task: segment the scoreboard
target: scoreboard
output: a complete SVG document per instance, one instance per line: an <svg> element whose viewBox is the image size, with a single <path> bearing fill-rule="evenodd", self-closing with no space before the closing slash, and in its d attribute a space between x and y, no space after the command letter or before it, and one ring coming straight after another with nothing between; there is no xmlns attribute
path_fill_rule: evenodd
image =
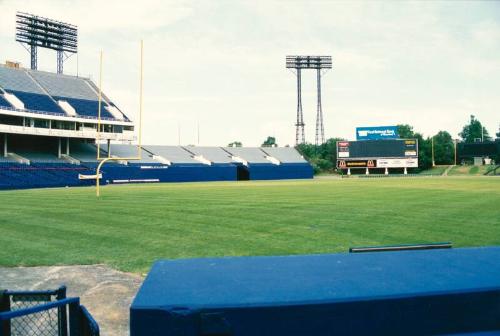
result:
<svg viewBox="0 0 500 336"><path fill-rule="evenodd" d="M418 141L415 139L393 139L389 140L376 140L354 141L341 141L337 142L337 168L345 169L350 168L403 168L418 167Z"/></svg>

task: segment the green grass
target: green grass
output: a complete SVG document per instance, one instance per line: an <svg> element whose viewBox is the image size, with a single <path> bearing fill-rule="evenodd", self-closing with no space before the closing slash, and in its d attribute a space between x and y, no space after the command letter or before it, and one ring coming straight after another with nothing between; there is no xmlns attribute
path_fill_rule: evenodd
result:
<svg viewBox="0 0 500 336"><path fill-rule="evenodd" d="M96 199L93 188L49 189L0 192L0 266L82 264L105 263L125 271L145 272L155 259L208 256L247 255L277 255L307 253L344 252L351 246L450 241L456 246L500 245L500 179L494 177L449 178L432 177L428 178L354 179L330 179L299 181L169 184L118 186L104 186L102 199Z"/></svg>
<svg viewBox="0 0 500 336"><path fill-rule="evenodd" d="M458 165L454 167L453 167L448 174L448 175L453 176L465 175L478 176L484 175L487 171L493 167L494 166L488 165L478 166L468 165L462 166Z"/></svg>
<svg viewBox="0 0 500 336"><path fill-rule="evenodd" d="M448 165L439 165L426 170L421 171L420 174L425 175L442 175L444 172L448 167Z"/></svg>

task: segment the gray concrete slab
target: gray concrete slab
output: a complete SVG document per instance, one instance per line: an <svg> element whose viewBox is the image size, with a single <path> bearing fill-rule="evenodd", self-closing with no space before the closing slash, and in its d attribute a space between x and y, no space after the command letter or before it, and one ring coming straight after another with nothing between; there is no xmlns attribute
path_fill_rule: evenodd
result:
<svg viewBox="0 0 500 336"><path fill-rule="evenodd" d="M143 280L142 276L117 271L105 265L84 265L80 266L29 267L0 268L0 289L19 290L36 290L55 289L62 285L66 285L68 298L78 296L99 324L102 336L121 336L129 334L129 307Z"/></svg>

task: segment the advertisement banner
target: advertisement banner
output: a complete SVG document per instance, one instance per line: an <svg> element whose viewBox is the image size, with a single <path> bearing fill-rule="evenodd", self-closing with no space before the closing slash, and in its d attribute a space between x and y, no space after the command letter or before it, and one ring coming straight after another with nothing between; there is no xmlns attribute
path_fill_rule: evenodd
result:
<svg viewBox="0 0 500 336"><path fill-rule="evenodd" d="M356 127L356 140L372 140L393 139L397 139L399 138L397 126L379 126L375 127Z"/></svg>
<svg viewBox="0 0 500 336"><path fill-rule="evenodd" d="M337 167L341 169L345 169L352 168L350 169L359 168L376 168L377 166L377 160L337 160Z"/></svg>
<svg viewBox="0 0 500 336"><path fill-rule="evenodd" d="M377 162L377 167L380 168L414 168L418 167L418 159L414 158L416 159L410 158L412 159L378 159Z"/></svg>

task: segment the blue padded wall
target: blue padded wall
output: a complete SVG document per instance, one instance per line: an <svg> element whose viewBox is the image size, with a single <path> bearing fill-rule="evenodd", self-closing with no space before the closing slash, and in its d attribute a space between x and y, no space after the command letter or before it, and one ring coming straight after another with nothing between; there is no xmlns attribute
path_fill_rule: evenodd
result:
<svg viewBox="0 0 500 336"><path fill-rule="evenodd" d="M46 95L41 94L31 93L20 91L13 91L5 90L8 92L14 94L17 98L23 102L26 109L37 111L41 111L50 112L62 115L66 115L62 109L52 100Z"/></svg>
<svg viewBox="0 0 500 336"><path fill-rule="evenodd" d="M88 100L84 99L70 98L66 97L54 96L54 99L59 100L64 100L68 102L76 111L78 115L88 116L96 118L98 117L98 101ZM114 117L103 107L107 105L103 102L102 104L101 115L102 118L107 118L114 119Z"/></svg>
<svg viewBox="0 0 500 336"><path fill-rule="evenodd" d="M308 179L313 178L313 169L309 163L283 163L279 165L267 164L250 164L249 166L250 180L266 180L289 179Z"/></svg>
<svg viewBox="0 0 500 336"><path fill-rule="evenodd" d="M113 183L113 180L134 180L157 179L161 182L186 182L209 181L236 181L236 166L229 164L224 164L208 166L200 164L198 165L173 165L169 166L157 165L147 165L142 165L142 167L149 167L145 169L138 165L131 165L127 166L115 165L111 166L107 165L102 168L103 174L103 180L107 183Z"/></svg>
<svg viewBox="0 0 500 336"><path fill-rule="evenodd" d="M95 174L95 170L90 169L86 167L75 165L60 163L33 163L29 166L15 163L0 163L0 189L15 189L38 188L54 187L77 186L91 185L95 183L93 180L78 180L78 174Z"/></svg>
<svg viewBox="0 0 500 336"><path fill-rule="evenodd" d="M214 181L234 181L238 180L237 165L233 164L214 164L210 166L201 164L175 164L168 166L157 163L149 164L132 163L127 166L112 162L106 164L102 169L103 177L101 181L103 185L109 183L123 183L116 180L132 182L148 182L140 180L150 180L160 182L191 182ZM97 163L83 163L79 165L74 165L63 163L33 162L30 166L7 162L0 162L0 189L15 189L53 187L76 186L93 185L95 180L78 180L78 174L91 175L95 174ZM249 169L251 180L290 179L296 179L313 178L312 169L309 164L283 164L278 166L267 164L252 164Z"/></svg>

